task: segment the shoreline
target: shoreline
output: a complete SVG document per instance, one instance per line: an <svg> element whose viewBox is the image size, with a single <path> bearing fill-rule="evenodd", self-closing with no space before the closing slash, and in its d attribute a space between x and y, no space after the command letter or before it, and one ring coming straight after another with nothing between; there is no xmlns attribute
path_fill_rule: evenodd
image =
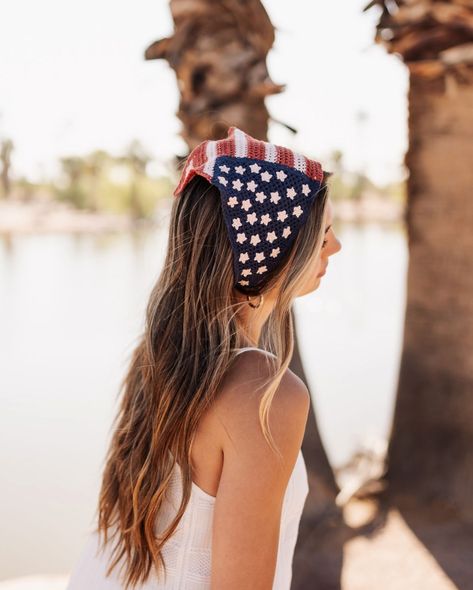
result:
<svg viewBox="0 0 473 590"><path fill-rule="evenodd" d="M172 204L172 199L165 200L157 207L153 219L134 220L131 216L110 212L97 212L76 209L68 204L55 201L37 199L29 201L13 200L0 200L0 236L37 234L82 233L126 232L144 228L151 229L159 227L169 215ZM403 204L377 198L367 197L358 202L348 201L337 201L333 202L335 220L344 223L397 223L403 221L404 209Z"/></svg>

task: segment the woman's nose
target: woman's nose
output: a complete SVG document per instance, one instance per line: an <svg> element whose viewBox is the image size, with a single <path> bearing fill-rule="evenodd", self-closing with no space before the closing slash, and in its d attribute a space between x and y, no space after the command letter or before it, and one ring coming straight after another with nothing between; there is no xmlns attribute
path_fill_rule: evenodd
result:
<svg viewBox="0 0 473 590"><path fill-rule="evenodd" d="M335 238L335 245L331 252L331 254L332 254L336 253L340 251L342 247L342 245L339 239L337 238Z"/></svg>

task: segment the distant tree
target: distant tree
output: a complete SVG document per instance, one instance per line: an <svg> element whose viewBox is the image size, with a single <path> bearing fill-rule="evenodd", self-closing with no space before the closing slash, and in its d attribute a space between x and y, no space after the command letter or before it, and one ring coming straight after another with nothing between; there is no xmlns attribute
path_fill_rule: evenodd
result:
<svg viewBox="0 0 473 590"><path fill-rule="evenodd" d="M152 159L152 157L143 146L139 140L133 140L128 146L123 156L117 159L130 167L131 172L130 195L129 203L131 214L134 219L141 219L146 216L143 206L140 200L140 181L146 174L147 166Z"/></svg>
<svg viewBox="0 0 473 590"><path fill-rule="evenodd" d="M473 175L471 140L473 125L473 8L471 2L456 0L451 2L399 0L375 0L365 10L377 5L381 11L375 39L404 60L409 72L409 146L405 161L409 171L406 219L408 234L409 260L404 340L395 413L388 454L389 466L388 478L392 494L423 506L430 502L443 503L458 510L467 518L473 520L473 203L472 195Z"/></svg>
<svg viewBox="0 0 473 590"><path fill-rule="evenodd" d="M98 211L100 207L99 198L100 180L104 173L104 169L111 159L109 154L103 150L95 150L88 155L84 160L84 172L88 179L88 184L87 197L86 199L88 208L94 211Z"/></svg>
<svg viewBox="0 0 473 590"><path fill-rule="evenodd" d="M2 193L5 198L9 197L11 190L11 181L10 177L11 161L11 155L13 151L14 147L13 142L9 139L3 139L0 144L1 179Z"/></svg>
<svg viewBox="0 0 473 590"><path fill-rule="evenodd" d="M87 195L82 185L82 182L87 170L87 165L83 158L76 156L62 157L60 160L63 176L65 177L65 187L59 191L59 195L62 200L67 201L79 208L85 208L87 205Z"/></svg>

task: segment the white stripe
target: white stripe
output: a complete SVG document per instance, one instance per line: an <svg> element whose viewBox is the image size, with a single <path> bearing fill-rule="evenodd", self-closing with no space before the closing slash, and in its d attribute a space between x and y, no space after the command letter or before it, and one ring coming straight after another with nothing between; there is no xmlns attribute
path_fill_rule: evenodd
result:
<svg viewBox="0 0 473 590"><path fill-rule="evenodd" d="M276 158L277 152L276 147L274 144L267 142L265 145L265 160L269 161L270 162L276 162Z"/></svg>
<svg viewBox="0 0 473 590"><path fill-rule="evenodd" d="M306 159L304 155L294 152L294 167L298 170L304 173L306 172Z"/></svg>
<svg viewBox="0 0 473 590"><path fill-rule="evenodd" d="M245 134L239 129L235 129L234 133L235 141L235 157L247 157L247 140Z"/></svg>
<svg viewBox="0 0 473 590"><path fill-rule="evenodd" d="M208 174L211 178L213 175L214 168L216 156L216 141L208 141L206 148L206 161L204 167L204 172Z"/></svg>

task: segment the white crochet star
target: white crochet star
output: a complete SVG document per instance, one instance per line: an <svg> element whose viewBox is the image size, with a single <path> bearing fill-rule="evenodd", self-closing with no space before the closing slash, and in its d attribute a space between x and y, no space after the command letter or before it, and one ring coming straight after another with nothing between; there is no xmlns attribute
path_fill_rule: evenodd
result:
<svg viewBox="0 0 473 590"><path fill-rule="evenodd" d="M249 208L252 207L252 204L250 200L248 199L246 199L242 201L241 206L245 211L248 211Z"/></svg>
<svg viewBox="0 0 473 590"><path fill-rule="evenodd" d="M239 260L239 262L245 263L246 262L249 260L249 256L247 252L243 252L245 253L240 253Z"/></svg>
<svg viewBox="0 0 473 590"><path fill-rule="evenodd" d="M243 175L245 171L245 168L242 166L240 165L235 167L235 170L238 174Z"/></svg>
<svg viewBox="0 0 473 590"><path fill-rule="evenodd" d="M245 286L249 285L249 281L247 280L241 280L237 282L243 286Z"/></svg>
<svg viewBox="0 0 473 590"><path fill-rule="evenodd" d="M267 198L265 194L263 192L259 191L260 192L256 193L256 202L257 200L260 204L261 203Z"/></svg>
<svg viewBox="0 0 473 590"><path fill-rule="evenodd" d="M283 231L282 237L286 238L292 233L290 227L288 226L286 226Z"/></svg>
<svg viewBox="0 0 473 590"><path fill-rule="evenodd" d="M247 189L251 191L251 192L255 192L255 188L256 189L258 185L252 179L251 181L247 183Z"/></svg>
<svg viewBox="0 0 473 590"><path fill-rule="evenodd" d="M258 262L260 262L265 259L265 257L264 252L257 252L255 255L254 260Z"/></svg>
<svg viewBox="0 0 473 590"><path fill-rule="evenodd" d="M235 229L239 229L242 225L242 223L240 219L238 218L234 218L232 224L232 225Z"/></svg>
<svg viewBox="0 0 473 590"><path fill-rule="evenodd" d="M219 168L222 172L227 173L231 170L230 169L228 166L224 165L220 165Z"/></svg>
<svg viewBox="0 0 473 590"><path fill-rule="evenodd" d="M268 241L271 243L277 239L276 233L273 231L269 232L268 232L266 237L267 241Z"/></svg>
<svg viewBox="0 0 473 590"><path fill-rule="evenodd" d="M271 218L269 214L265 214L261 216L261 220L260 220L262 224L267 225L271 220Z"/></svg>
<svg viewBox="0 0 473 590"><path fill-rule="evenodd" d="M278 246L277 248L273 248L271 252L270 256L274 258L280 253L280 249Z"/></svg>
<svg viewBox="0 0 473 590"><path fill-rule="evenodd" d="M276 174L277 178L281 181L284 181L286 179L287 175L283 170L280 170L276 172Z"/></svg>
<svg viewBox="0 0 473 590"><path fill-rule="evenodd" d="M287 212L284 210L278 212L277 217L278 220L284 222L285 220L288 216Z"/></svg>
<svg viewBox="0 0 473 590"><path fill-rule="evenodd" d="M218 179L220 183L226 186L228 184L228 180L225 178L221 176L219 176Z"/></svg>
<svg viewBox="0 0 473 590"><path fill-rule="evenodd" d="M241 179L236 179L238 180L234 180L232 183L233 188L239 191L240 191L243 186L243 183L239 180Z"/></svg>
<svg viewBox="0 0 473 590"><path fill-rule="evenodd" d="M302 186L302 194L303 192L304 196L308 196L310 194L310 190L309 185L305 184L304 184Z"/></svg>
<svg viewBox="0 0 473 590"><path fill-rule="evenodd" d="M257 163L253 163L250 167L251 172L256 173L258 173L259 172L261 168Z"/></svg>
<svg viewBox="0 0 473 590"><path fill-rule="evenodd" d="M241 275L243 276L247 276L252 274L252 273L251 269L247 268L249 269L244 269L241 271Z"/></svg>
<svg viewBox="0 0 473 590"><path fill-rule="evenodd" d="M271 175L268 171L264 171L266 172L261 173L261 179L266 182L269 182L272 177L272 173Z"/></svg>
<svg viewBox="0 0 473 590"><path fill-rule="evenodd" d="M294 215L298 218L303 212L303 210L299 205L293 208L293 215Z"/></svg>
<svg viewBox="0 0 473 590"><path fill-rule="evenodd" d="M227 202L228 205L233 208L234 206L238 204L238 199L235 197L230 197Z"/></svg>
<svg viewBox="0 0 473 590"><path fill-rule="evenodd" d="M257 234L253 235L252 235L250 239L250 243L255 246L261 241L259 235Z"/></svg>
<svg viewBox="0 0 473 590"><path fill-rule="evenodd" d="M265 266L260 266L262 267L258 267L257 272L257 274L261 274L267 271L267 267Z"/></svg>
<svg viewBox="0 0 473 590"><path fill-rule="evenodd" d="M247 240L245 233L238 233L237 236L236 241L241 244L242 243Z"/></svg>
<svg viewBox="0 0 473 590"><path fill-rule="evenodd" d="M251 212L253 213L247 215L247 222L249 222L252 226L257 220L257 215L255 212Z"/></svg>
<svg viewBox="0 0 473 590"><path fill-rule="evenodd" d="M287 194L286 196L291 199L295 199L294 198L297 194L297 193L293 187L291 187L287 189Z"/></svg>
<svg viewBox="0 0 473 590"><path fill-rule="evenodd" d="M277 204L278 202L281 198L278 191L275 191L270 193L271 195L271 199L270 199L273 203Z"/></svg>

